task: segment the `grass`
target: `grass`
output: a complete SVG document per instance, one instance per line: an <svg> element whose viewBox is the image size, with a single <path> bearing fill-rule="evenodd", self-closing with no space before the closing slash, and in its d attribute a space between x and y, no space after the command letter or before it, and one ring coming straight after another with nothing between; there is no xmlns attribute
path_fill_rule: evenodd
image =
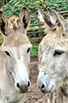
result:
<svg viewBox="0 0 68 103"><path fill-rule="evenodd" d="M37 47L36 45L32 47L31 52L31 57L39 56L38 55L38 45Z"/></svg>

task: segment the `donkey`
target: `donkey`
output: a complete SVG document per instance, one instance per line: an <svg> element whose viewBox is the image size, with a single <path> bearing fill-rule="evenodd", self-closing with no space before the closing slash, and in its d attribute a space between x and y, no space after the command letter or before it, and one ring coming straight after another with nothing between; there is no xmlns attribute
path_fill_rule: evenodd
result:
<svg viewBox="0 0 68 103"><path fill-rule="evenodd" d="M6 15L5 15L3 11L0 10L0 30L4 38L3 41L2 45L0 47L0 103L24 103L25 100L24 99L25 94L23 94L27 92L29 87L30 87L31 83L29 79L29 75L30 61L30 50L32 46L26 34L28 28L30 24L30 16L27 8L25 6L21 9L19 17L14 17L16 16L11 17L8 19Z"/></svg>
<svg viewBox="0 0 68 103"><path fill-rule="evenodd" d="M61 16L55 11L48 7L47 10L47 12L44 12L43 10L39 8L38 13L39 11L39 15L40 21L42 21L43 22L45 27L45 31L47 35L43 38L39 46L38 61L39 61L38 64L39 72L38 76L37 83L40 89L43 93L48 94L49 98L48 99L48 103L55 103L54 96L55 91L57 91L59 96L58 100L59 102L57 103L63 103L63 99L66 98L65 103L68 103L68 20L63 18L62 16Z"/></svg>

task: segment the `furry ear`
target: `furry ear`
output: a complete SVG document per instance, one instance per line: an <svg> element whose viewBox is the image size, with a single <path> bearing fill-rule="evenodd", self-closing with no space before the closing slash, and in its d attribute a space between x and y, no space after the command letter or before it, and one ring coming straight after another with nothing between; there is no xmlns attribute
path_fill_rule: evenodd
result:
<svg viewBox="0 0 68 103"><path fill-rule="evenodd" d="M7 31L8 26L7 28L8 25L8 20L6 16L3 11L0 10L0 31L1 31L3 35L7 35L7 32L6 34Z"/></svg>
<svg viewBox="0 0 68 103"><path fill-rule="evenodd" d="M46 24L48 24L46 25L53 29L57 26L62 28L63 31L64 27L63 23L61 19L61 15L60 17L59 14L55 12L55 11L48 7L47 9L48 13L47 15L47 12L45 12L41 9L39 7L38 12L40 20L41 21L45 23ZM63 18L62 17L62 19L63 19Z"/></svg>
<svg viewBox="0 0 68 103"><path fill-rule="evenodd" d="M47 9L48 12L52 23L56 26L56 25L62 28L63 30L64 28L63 23L61 19L65 20L62 18L61 17L56 11L55 11L49 7Z"/></svg>
<svg viewBox="0 0 68 103"><path fill-rule="evenodd" d="M52 25L54 24L52 23L50 18L49 15L40 8L38 8L38 12L40 21L47 24L47 25L52 28L56 25Z"/></svg>
<svg viewBox="0 0 68 103"><path fill-rule="evenodd" d="M30 22L30 16L27 8L24 6L20 12L20 17L19 15L20 20L23 25L21 26L25 29L23 30L27 30L29 26Z"/></svg>

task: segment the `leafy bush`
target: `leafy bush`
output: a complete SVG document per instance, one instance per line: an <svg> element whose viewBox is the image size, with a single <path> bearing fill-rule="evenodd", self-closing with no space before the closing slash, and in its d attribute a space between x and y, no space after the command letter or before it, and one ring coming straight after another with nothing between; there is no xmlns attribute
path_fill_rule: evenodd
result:
<svg viewBox="0 0 68 103"><path fill-rule="evenodd" d="M37 15L37 5L35 5L35 1L33 0L11 0L9 3L2 7L2 8L7 15L9 17L13 16L11 15L19 16L19 13L23 5L26 5L24 6L28 7L29 11L31 16L33 16ZM37 23L38 21L38 19L35 20L34 18L32 21L31 19L31 24Z"/></svg>
<svg viewBox="0 0 68 103"><path fill-rule="evenodd" d="M46 5L58 11L68 10L68 0L47 0L46 3Z"/></svg>
<svg viewBox="0 0 68 103"><path fill-rule="evenodd" d="M31 50L31 57L37 56L38 54L38 46L33 46Z"/></svg>
<svg viewBox="0 0 68 103"><path fill-rule="evenodd" d="M29 10L31 16L36 16L37 14L37 7L40 6L45 9L47 6L48 6L57 10L58 11L64 10L68 10L68 0L36 0L38 1L32 0L10 0L9 3L8 3L4 6L2 8L9 18L10 17L13 15L19 16L19 13L23 5L27 6ZM31 20L31 24L35 24L39 23L39 20L36 18L32 19Z"/></svg>

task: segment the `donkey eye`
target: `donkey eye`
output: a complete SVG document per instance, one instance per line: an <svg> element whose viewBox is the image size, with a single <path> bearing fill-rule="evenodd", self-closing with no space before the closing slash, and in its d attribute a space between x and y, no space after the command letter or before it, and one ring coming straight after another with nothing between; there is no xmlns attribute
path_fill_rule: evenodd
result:
<svg viewBox="0 0 68 103"><path fill-rule="evenodd" d="M10 57L11 57L9 53L10 52L5 51L5 54Z"/></svg>
<svg viewBox="0 0 68 103"><path fill-rule="evenodd" d="M55 56L56 56L60 55L64 53L64 51L60 50L55 50L54 55Z"/></svg>
<svg viewBox="0 0 68 103"><path fill-rule="evenodd" d="M30 51L30 48L28 48L27 53Z"/></svg>

